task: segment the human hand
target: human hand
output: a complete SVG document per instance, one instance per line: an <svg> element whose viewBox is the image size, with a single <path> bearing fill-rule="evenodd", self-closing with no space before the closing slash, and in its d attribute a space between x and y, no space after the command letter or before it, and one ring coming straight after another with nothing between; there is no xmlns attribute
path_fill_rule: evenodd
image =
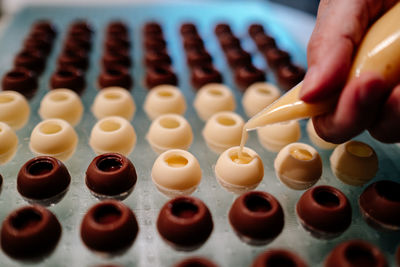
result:
<svg viewBox="0 0 400 267"><path fill-rule="evenodd" d="M365 73L359 77L352 80L345 86L347 78L355 52L369 26L386 11L398 1L394 0L375 1L371 0L322 0L319 7L316 25L308 46L308 71L305 77L301 94L301 99L306 102L316 102L333 98L338 98L337 105L333 112L313 118L314 127L319 135L325 140L336 143L341 143L350 139L367 129L373 137L383 142L400 142L400 84L393 88L388 87L380 76L374 73Z"/></svg>

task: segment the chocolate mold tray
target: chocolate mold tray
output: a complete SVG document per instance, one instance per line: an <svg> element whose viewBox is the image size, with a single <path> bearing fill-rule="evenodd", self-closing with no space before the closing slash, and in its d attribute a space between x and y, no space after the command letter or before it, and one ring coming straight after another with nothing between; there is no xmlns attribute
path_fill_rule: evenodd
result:
<svg viewBox="0 0 400 267"><path fill-rule="evenodd" d="M323 161L323 174L317 185L328 184L336 187L346 194L350 201L353 213L351 226L340 237L327 241L314 238L300 226L295 211L295 205L303 192L291 190L280 183L274 174L273 163L276 153L269 152L261 147L255 135L251 134L247 146L256 150L264 162L264 178L257 189L267 191L276 197L284 209L285 225L281 234L268 245L258 247L246 245L235 235L228 222L227 213L236 196L224 190L216 181L213 168L219 156L208 149L201 134L204 123L197 116L192 105L195 93L190 84L178 26L184 22L192 22L196 24L209 52L213 56L215 65L222 73L226 84L233 90L237 104L236 111L246 119L241 103L241 94L234 85L231 72L225 61L213 31L218 22L230 23L235 34L243 40L243 47L252 53L255 65L266 69L265 63L247 34L247 28L252 23L260 23L277 39L278 46L289 51L296 63L305 66L305 54L276 21L273 14L265 3L206 3L176 4L88 7L47 6L27 7L13 17L0 39L1 76L12 67L12 59L21 47L23 39L34 21L44 18L53 21L59 32L52 53L47 62L47 66L39 81L39 89L34 97L30 100L31 116L27 125L17 132L19 139L18 151L12 161L0 167L4 182L0 198L0 221L18 207L28 204L16 190L16 177L21 166L33 156L28 147L29 139L32 129L40 120L37 112L41 99L49 89L49 78L55 68L56 58L60 51L67 26L76 19L83 18L94 26L95 32L89 67L86 77L87 87L81 97L86 110L81 122L75 128L79 137L79 145L73 157L65 162L72 179L69 190L63 200L49 208L58 218L62 226L62 236L55 250L49 257L38 263L15 261L0 251L0 266L28 266L38 264L45 266L93 266L97 264L114 263L123 266L170 266L182 259L194 255L209 258L221 266L249 266L258 254L270 248L286 248L295 252L311 266L320 266L332 248L343 241L356 238L362 238L378 246L384 253L390 264L394 266L394 254L400 240L400 232L379 232L368 226L360 215L357 200L364 187L353 187L345 185L335 178L329 166L330 151L319 151ZM140 227L138 236L134 243L124 254L107 258L89 251L82 242L80 236L80 224L86 211L98 201L89 191L84 182L86 169L95 155L87 143L91 129L96 121L90 110L94 98L98 91L96 85L105 27L109 21L117 19L125 21L131 30L134 86L131 92L138 108L132 122L138 137L136 147L129 157L136 167L138 179L135 189L124 201L135 213ZM168 45L168 50L173 59L173 65L179 78L179 86L185 96L188 106L185 116L191 125L194 133L194 141L189 151L195 155L200 163L203 175L200 185L193 195L203 200L213 215L214 229L208 241L200 248L191 252L178 252L165 243L158 234L155 224L160 208L168 199L159 193L151 181L150 172L157 155L144 138L151 122L143 111L142 104L148 91L141 85L144 76L141 26L152 19L161 23ZM379 170L373 181L383 179L398 180L400 172L399 164L400 150L397 146L378 143L365 133L355 139L369 143L376 151L379 158ZM301 142L310 143L305 131L305 122L301 121L302 135ZM275 82L270 71L266 79L271 82Z"/></svg>

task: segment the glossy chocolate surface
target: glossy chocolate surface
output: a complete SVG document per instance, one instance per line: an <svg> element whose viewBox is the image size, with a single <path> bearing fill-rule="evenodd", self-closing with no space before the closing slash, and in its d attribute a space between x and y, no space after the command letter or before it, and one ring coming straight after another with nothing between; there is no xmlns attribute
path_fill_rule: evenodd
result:
<svg viewBox="0 0 400 267"><path fill-rule="evenodd" d="M106 28L106 34L112 36L126 36L129 32L129 28L125 22L121 21L113 21L109 23Z"/></svg>
<svg viewBox="0 0 400 267"><path fill-rule="evenodd" d="M347 229L351 225L352 212L350 204L346 196L339 190L330 186L324 185L322 186L316 186L306 191L299 200L296 206L296 211L299 219L303 227L313 235L318 238L333 238L339 235Z"/></svg>
<svg viewBox="0 0 400 267"><path fill-rule="evenodd" d="M49 35L53 40L57 34L57 30L55 26L49 21L45 20L41 20L34 23L31 29L31 32L40 31L44 32Z"/></svg>
<svg viewBox="0 0 400 267"><path fill-rule="evenodd" d="M137 176L135 168L131 161L123 155L115 153L107 153L95 157L86 170L86 185L96 196L105 197L117 196L126 193L125 198L133 188L137 180Z"/></svg>
<svg viewBox="0 0 400 267"><path fill-rule="evenodd" d="M251 65L252 60L251 59L251 55L246 51L240 48L234 48L226 51L226 57L230 67L234 69L241 66Z"/></svg>
<svg viewBox="0 0 400 267"><path fill-rule="evenodd" d="M45 32L36 32L31 34L25 39L23 46L23 49L38 51L40 51L43 55L47 56L51 52L52 46L52 41Z"/></svg>
<svg viewBox="0 0 400 267"><path fill-rule="evenodd" d="M153 36L145 38L144 42L144 46L146 50L161 50L166 48L166 44L167 44L165 40L162 36Z"/></svg>
<svg viewBox="0 0 400 267"><path fill-rule="evenodd" d="M213 229L213 223L211 214L206 205L199 199L187 196L181 196L170 200L161 208L157 221L157 228L162 238L176 249L181 250L192 250L201 246L209 237Z"/></svg>
<svg viewBox="0 0 400 267"><path fill-rule="evenodd" d="M287 64L283 64L279 66L277 71L276 74L278 82L281 88L285 90L289 90L303 80L303 79L305 75L305 70L299 66L298 66L291 63Z"/></svg>
<svg viewBox="0 0 400 267"><path fill-rule="evenodd" d="M206 66L212 64L212 58L210 54L203 48L199 48L201 49L191 49L186 51L187 64L191 67L202 66Z"/></svg>
<svg viewBox="0 0 400 267"><path fill-rule="evenodd" d="M220 23L216 25L214 31L217 36L220 36L227 33L232 33L231 28L228 24L224 23Z"/></svg>
<svg viewBox="0 0 400 267"><path fill-rule="evenodd" d="M195 67L192 70L191 77L191 81L194 88L197 89L201 88L204 85L210 83L222 83L222 76L220 72L212 65L207 65L203 66Z"/></svg>
<svg viewBox="0 0 400 267"><path fill-rule="evenodd" d="M300 257L291 251L283 249L269 249L263 253L258 256L254 261L251 267L280 267L278 266L287 267L306 267L307 265Z"/></svg>
<svg viewBox="0 0 400 267"><path fill-rule="evenodd" d="M122 50L115 49L117 50L110 49L106 51L105 52L102 58L102 63L105 68L113 68L118 66L122 66L127 68L131 67L132 63L131 58L127 50L121 49Z"/></svg>
<svg viewBox="0 0 400 267"><path fill-rule="evenodd" d="M156 67L162 65L170 65L172 62L171 58L169 55L166 50L148 50L147 52L146 50L144 61L147 67Z"/></svg>
<svg viewBox="0 0 400 267"><path fill-rule="evenodd" d="M116 66L108 68L103 69L103 70L99 76L98 81L99 86L100 88L104 88L116 86L126 88L124 89L130 90L133 84L133 80L128 70L124 67L119 66Z"/></svg>
<svg viewBox="0 0 400 267"><path fill-rule="evenodd" d="M80 93L84 90L85 86L85 81L83 73L80 69L75 68L71 67L61 67L55 72L54 72L50 79L50 86L52 89L65 88L71 89L79 94Z"/></svg>
<svg viewBox="0 0 400 267"><path fill-rule="evenodd" d="M234 78L237 86L243 91L247 88L252 84L256 82L260 82L265 81L266 77L265 78L265 73L261 70L252 65L246 65L244 66L239 66L235 69L234 74Z"/></svg>
<svg viewBox="0 0 400 267"><path fill-rule="evenodd" d="M272 48L264 51L263 54L268 64L272 69L276 69L282 64L288 64L290 61L290 57L289 53L285 51L278 48Z"/></svg>
<svg viewBox="0 0 400 267"><path fill-rule="evenodd" d="M24 95L25 97L30 98L33 96L37 89L38 83L36 75L31 71L25 68L19 67L15 67L15 68L6 73L3 77L2 82L2 90L9 90L16 91Z"/></svg>
<svg viewBox="0 0 400 267"><path fill-rule="evenodd" d="M146 70L145 82L148 89L150 89L158 85L164 84L177 85L178 81L176 74L173 72L172 68L166 65L162 65L160 66L152 67L148 67Z"/></svg>
<svg viewBox="0 0 400 267"><path fill-rule="evenodd" d="M252 245L263 245L268 243L280 234L284 225L284 216L282 208L276 198L268 193L260 191L251 191L243 194L234 201L229 212L229 221L234 231L243 241Z"/></svg>
<svg viewBox="0 0 400 267"><path fill-rule="evenodd" d="M217 265L211 261L205 258L199 257L191 257L181 261L174 265L174 267L217 267Z"/></svg>
<svg viewBox="0 0 400 267"><path fill-rule="evenodd" d="M235 36L231 34L224 34L219 37L219 41L222 48L225 52L225 54L227 50L235 48L241 48L241 44L239 39Z"/></svg>
<svg viewBox="0 0 400 267"><path fill-rule="evenodd" d="M254 38L254 43L255 41L257 48L260 50L258 51L264 52L269 49L276 48L276 43L274 38L266 34L257 34Z"/></svg>
<svg viewBox="0 0 400 267"><path fill-rule="evenodd" d="M138 223L132 210L121 202L114 200L106 200L108 201L103 201L93 206L88 210L83 219L81 225L81 237L86 246L91 249L96 251L112 253L118 253L132 245L136 237L139 230Z"/></svg>
<svg viewBox="0 0 400 267"><path fill-rule="evenodd" d="M53 213L41 206L37 205L26 206L11 212L3 222L1 230L1 245L3 250L8 256L19 259L37 259L47 255L56 247L61 235L61 225Z"/></svg>
<svg viewBox="0 0 400 267"><path fill-rule="evenodd" d="M186 35L194 35L198 33L197 31L197 27L192 23L183 23L180 27L180 32L183 37Z"/></svg>
<svg viewBox="0 0 400 267"><path fill-rule="evenodd" d="M254 39L256 35L265 33L265 31L263 25L259 24L251 24L248 29L248 32L250 36Z"/></svg>
<svg viewBox="0 0 400 267"><path fill-rule="evenodd" d="M199 49L204 48L204 43L201 37L196 34L191 34L193 35L188 35L184 38L183 43L184 49L186 50L195 49Z"/></svg>
<svg viewBox="0 0 400 267"><path fill-rule="evenodd" d="M64 49L58 58L58 64L60 68L65 68L70 67L77 68L82 70L86 70L88 67L89 61L88 56L86 51L82 49Z"/></svg>
<svg viewBox="0 0 400 267"><path fill-rule="evenodd" d="M145 37L152 36L162 36L162 29L161 25L157 22L147 22L143 27L143 33Z"/></svg>
<svg viewBox="0 0 400 267"><path fill-rule="evenodd" d="M17 54L14 59L14 66L17 67L22 67L32 71L39 75L42 73L45 67L46 59L43 54L39 51L34 50L30 50L24 49Z"/></svg>
<svg viewBox="0 0 400 267"><path fill-rule="evenodd" d="M106 41L105 39L105 44L106 50L127 50L131 48L131 42L128 37L123 35L120 35L118 36L107 37Z"/></svg>

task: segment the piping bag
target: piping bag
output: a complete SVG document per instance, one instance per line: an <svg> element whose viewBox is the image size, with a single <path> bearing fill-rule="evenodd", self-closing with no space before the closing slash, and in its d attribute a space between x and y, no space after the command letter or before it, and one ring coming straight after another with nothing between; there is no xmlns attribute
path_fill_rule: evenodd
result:
<svg viewBox="0 0 400 267"><path fill-rule="evenodd" d="M381 75L389 86L393 86L400 82L400 2L398 2L371 26L361 43L353 62L347 81L357 77L366 72L374 72ZM326 113L332 110L335 104L330 101L318 103L306 103L299 99L300 90L302 86L302 81L280 98L254 116L245 124L242 138L247 135L244 131L249 131L270 124L292 120L312 117Z"/></svg>

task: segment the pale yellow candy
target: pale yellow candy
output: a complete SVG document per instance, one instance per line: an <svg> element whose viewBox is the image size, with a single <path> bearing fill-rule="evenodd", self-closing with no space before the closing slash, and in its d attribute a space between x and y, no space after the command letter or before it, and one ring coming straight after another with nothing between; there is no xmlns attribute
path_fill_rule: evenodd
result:
<svg viewBox="0 0 400 267"><path fill-rule="evenodd" d="M0 91L0 121L8 124L12 129L17 130L21 128L25 125L29 118L30 112L30 108L28 103L25 97L21 94L15 91Z"/></svg>
<svg viewBox="0 0 400 267"><path fill-rule="evenodd" d="M248 117L251 117L255 115L272 103L279 98L281 94L278 88L274 85L270 83L264 82L256 82L248 87L243 95L242 100L242 104L245 112Z"/></svg>
<svg viewBox="0 0 400 267"><path fill-rule="evenodd" d="M82 103L78 94L69 89L61 88L49 91L43 98L40 104L40 107L38 112L41 118L44 119L57 118L65 120L73 126L77 125L80 121L84 110Z"/></svg>
<svg viewBox="0 0 400 267"><path fill-rule="evenodd" d="M6 123L0 122L0 165L8 162L12 159L15 154L17 150L18 141L18 137L17 136L10 126L9 127Z"/></svg>
<svg viewBox="0 0 400 267"><path fill-rule="evenodd" d="M320 137L317 134L313 125L312 119L309 119L307 124L306 128L308 135L309 138L314 145L320 148L328 150L333 149L337 146L337 144L331 143L324 140Z"/></svg>
<svg viewBox="0 0 400 267"><path fill-rule="evenodd" d="M100 90L95 99L92 107L92 111L94 115L97 119L101 119L105 117L112 116L120 116L128 120L132 120L134 116L136 109L135 103L130 93L125 89L121 87L107 87Z"/></svg>
<svg viewBox="0 0 400 267"><path fill-rule="evenodd" d="M291 143L296 142L300 139L301 135L301 130L298 121L289 121L287 122L279 123L267 125L263 127L257 129L258 138L263 147L268 150L274 152L278 152L285 146Z"/></svg>
<svg viewBox="0 0 400 267"><path fill-rule="evenodd" d="M183 115L186 110L186 103L184 97L182 93L176 86L168 85L160 85L151 89L147 95L144 104L144 109L148 117L152 120L161 115L170 113Z"/></svg>
<svg viewBox="0 0 400 267"><path fill-rule="evenodd" d="M37 155L46 155L54 157L61 160L66 160L70 158L75 151L78 141L78 137L72 126L64 120L60 119L46 119L36 125L31 134L30 141L29 145L32 152Z"/></svg>

